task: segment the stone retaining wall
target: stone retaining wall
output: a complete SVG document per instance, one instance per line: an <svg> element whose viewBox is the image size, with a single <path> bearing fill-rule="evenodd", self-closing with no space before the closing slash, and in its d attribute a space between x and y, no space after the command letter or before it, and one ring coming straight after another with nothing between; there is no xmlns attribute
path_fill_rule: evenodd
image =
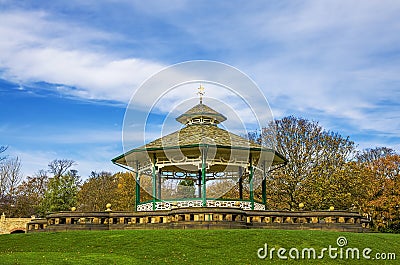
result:
<svg viewBox="0 0 400 265"><path fill-rule="evenodd" d="M180 208L175 210L163 211L135 212L115 212L111 211L101 212L61 212L48 215L45 219L35 219L28 223L27 228L27 232L56 231L81 230L112 230L135 229L169 229L173 228L186 229L223 229L227 228L248 229L256 228L261 229L310 229L360 232L367 231L369 227L366 219L356 212L334 211L249 211L233 208Z"/></svg>

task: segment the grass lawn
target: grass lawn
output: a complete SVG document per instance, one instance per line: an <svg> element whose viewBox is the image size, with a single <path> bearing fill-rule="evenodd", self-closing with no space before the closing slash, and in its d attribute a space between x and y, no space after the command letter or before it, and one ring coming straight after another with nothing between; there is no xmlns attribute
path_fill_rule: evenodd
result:
<svg viewBox="0 0 400 265"><path fill-rule="evenodd" d="M371 233L355 233L312 231L256 230L132 230L130 231L86 231L47 233L0 235L0 264L288 264L394 264L400 264L400 235ZM301 251L305 248L315 248L318 257L323 248L338 247L336 239L340 236L344 236L347 240L347 245L343 247L343 259L330 259L328 251L324 252L324 260L301 259ZM264 259L258 258L257 253L258 249L264 247L267 242L269 253L272 248L287 248L286 257L291 248L297 248L300 252L300 260L289 259L285 261L278 258L276 249L273 253L273 260L269 256ZM360 259L345 260L345 252L347 248L358 248L360 252ZM378 253L395 253L397 260L376 260L374 255ZM364 259L361 252L366 248L371 248L370 260ZM333 250L332 254L341 252ZM295 255L294 249L291 254Z"/></svg>

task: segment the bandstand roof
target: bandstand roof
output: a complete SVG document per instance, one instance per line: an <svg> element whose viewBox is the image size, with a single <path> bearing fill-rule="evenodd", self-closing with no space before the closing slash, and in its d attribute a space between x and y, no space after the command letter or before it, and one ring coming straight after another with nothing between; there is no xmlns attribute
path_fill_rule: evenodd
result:
<svg viewBox="0 0 400 265"><path fill-rule="evenodd" d="M235 160L249 155L258 160L266 160L270 161L272 166L286 163L287 161L285 157L273 150L254 143L240 136L218 127L217 124L226 120L226 117L201 102L178 117L176 120L186 125L185 127L175 132L155 140L147 144L129 151L113 159L112 162L120 165L131 166L133 161L138 161L141 163L156 158L158 162L172 155L167 152L173 152L177 149L181 155L188 157L195 158L200 155L200 148L205 147L209 147L220 154L220 156L232 161L232 156Z"/></svg>
<svg viewBox="0 0 400 265"><path fill-rule="evenodd" d="M154 148L159 148L175 146L183 146L201 144L207 144L212 145L229 147L250 148L250 147L257 148L262 147L258 145L248 141L248 140L235 134L229 132L214 125L207 125L196 124L192 125L189 125L178 131L163 137L155 140L141 147L145 149Z"/></svg>
<svg viewBox="0 0 400 265"><path fill-rule="evenodd" d="M226 117L213 109L206 105L201 102L184 113L175 119L180 123L185 124L189 121L195 119L193 118L206 117L210 117L214 119L219 123L220 123L226 120Z"/></svg>

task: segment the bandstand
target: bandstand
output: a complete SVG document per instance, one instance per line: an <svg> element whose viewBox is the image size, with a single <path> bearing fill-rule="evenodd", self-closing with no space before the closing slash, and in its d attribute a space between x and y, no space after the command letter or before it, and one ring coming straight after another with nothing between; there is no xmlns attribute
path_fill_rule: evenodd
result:
<svg viewBox="0 0 400 265"><path fill-rule="evenodd" d="M113 159L112 162L133 172L136 176L136 211L147 211L170 210L180 208L210 207L215 208L236 208L244 210L265 210L266 200L266 182L265 178L268 172L274 168L284 165L287 161L284 157L275 151L261 146L219 127L219 124L225 121L226 117L203 103L202 94L199 103L175 119L184 125L182 129L137 148L131 150ZM175 180L174 188L181 188L183 183L193 184L193 193L180 198L178 193L174 198L170 197L171 191L165 190L165 183L171 183ZM236 190L235 196L227 196L223 194L228 189L210 194L209 190L217 183L221 186L230 186ZM146 177L151 185L148 190L151 196L150 200L141 201L140 187L145 185L141 179ZM261 186L262 200L257 202L254 198L255 185Z"/></svg>

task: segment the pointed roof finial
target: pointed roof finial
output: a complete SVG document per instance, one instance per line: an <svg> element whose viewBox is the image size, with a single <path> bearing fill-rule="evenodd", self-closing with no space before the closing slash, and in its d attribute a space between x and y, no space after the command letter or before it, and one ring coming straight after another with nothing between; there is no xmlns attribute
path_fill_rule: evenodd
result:
<svg viewBox="0 0 400 265"><path fill-rule="evenodd" d="M204 87L200 84L200 88L199 86L198 91L197 95L198 94L200 98L200 104L202 104L202 100L205 93L204 91Z"/></svg>

